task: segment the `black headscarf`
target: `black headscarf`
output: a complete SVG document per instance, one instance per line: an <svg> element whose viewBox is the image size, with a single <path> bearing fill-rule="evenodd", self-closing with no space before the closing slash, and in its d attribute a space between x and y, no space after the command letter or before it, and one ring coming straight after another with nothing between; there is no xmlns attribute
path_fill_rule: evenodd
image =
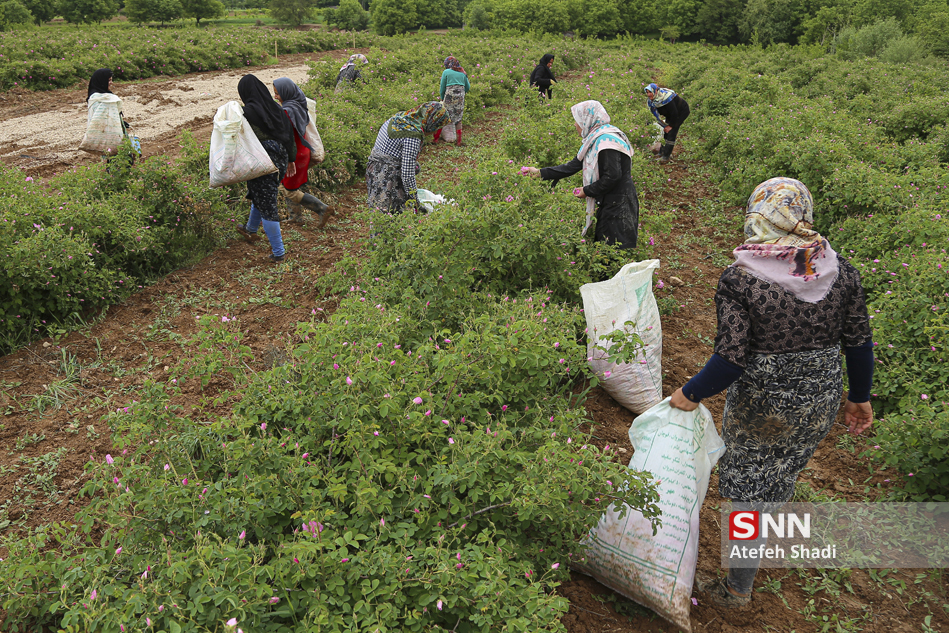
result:
<svg viewBox="0 0 949 633"><path fill-rule="evenodd" d="M294 128L305 146L312 150L314 149L305 139L305 132L309 119L306 97L302 91L291 79L284 77L274 80L273 84L280 97L283 109L289 116Z"/></svg>
<svg viewBox="0 0 949 633"><path fill-rule="evenodd" d="M101 68L94 72L89 82L86 102L95 93L111 93L109 86L109 81L113 76L113 70L106 68Z"/></svg>
<svg viewBox="0 0 949 633"><path fill-rule="evenodd" d="M296 155L296 145L294 139L290 120L279 105L274 100L271 94L263 83L253 75L248 74L241 78L238 85L238 93L244 104L244 115L248 122L259 129L271 138L279 142L287 149L289 160L293 161Z"/></svg>
<svg viewBox="0 0 949 633"><path fill-rule="evenodd" d="M549 88L551 79L555 81L555 77L546 65L556 57L552 54L544 54L539 63L532 72L528 84L542 86L544 88Z"/></svg>

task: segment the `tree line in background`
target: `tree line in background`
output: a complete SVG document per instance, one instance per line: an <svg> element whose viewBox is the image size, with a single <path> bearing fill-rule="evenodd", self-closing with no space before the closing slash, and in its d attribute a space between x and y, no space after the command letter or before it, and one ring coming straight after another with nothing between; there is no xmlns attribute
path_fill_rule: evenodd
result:
<svg viewBox="0 0 949 633"><path fill-rule="evenodd" d="M226 10L264 8L280 23L299 25L317 19L319 10L327 23L346 30L372 30L385 36L426 28L506 29L547 33L573 32L581 36L607 38L623 34L657 36L673 41L680 38L723 44L817 44L846 59L872 56L899 63L932 55L949 58L949 0L796 0L670 0L662 4L646 0L338 0L319 0L123 0L91 0L0 0L0 28L31 21L39 25L58 15L71 23L95 23L111 18L121 10L133 23L169 22L189 17L199 21L223 17Z"/></svg>

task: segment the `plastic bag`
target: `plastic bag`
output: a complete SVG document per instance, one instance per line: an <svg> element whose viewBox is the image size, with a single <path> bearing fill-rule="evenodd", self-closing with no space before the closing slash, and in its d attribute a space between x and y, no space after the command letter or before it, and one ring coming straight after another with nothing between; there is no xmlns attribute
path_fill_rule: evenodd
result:
<svg viewBox="0 0 949 633"><path fill-rule="evenodd" d="M244 117L242 108L237 101L230 101L219 108L214 118L210 145L209 162L209 172L210 184L212 188L249 180L278 171L271 159Z"/></svg>
<svg viewBox="0 0 949 633"><path fill-rule="evenodd" d="M419 188L417 191L418 199L422 208L424 208L428 213L434 211L435 205L443 204L450 201L440 194L436 194L428 190Z"/></svg>
<svg viewBox="0 0 949 633"><path fill-rule="evenodd" d="M715 427L711 413L702 405L690 412L671 408L668 398L635 419L628 433L635 450L629 469L650 472L659 483L662 526L654 537L649 521L628 507L624 519L612 510L607 511L590 533L584 558L572 566L632 600L649 608L687 633L691 631L689 615L699 544L699 513L707 491L711 470L724 452L725 446Z"/></svg>
<svg viewBox="0 0 949 633"><path fill-rule="evenodd" d="M319 133L315 125L316 103L313 99L307 98L307 108L309 117L309 121L306 128L304 139L310 144L313 149L311 151L310 166L318 163L322 163L325 159L325 150Z"/></svg>
<svg viewBox="0 0 949 633"><path fill-rule="evenodd" d="M87 130L78 149L94 153L114 154L124 139L124 128L121 117L121 98L111 93L95 93L88 100Z"/></svg>
<svg viewBox="0 0 949 633"><path fill-rule="evenodd" d="M653 271L661 264L655 259L627 264L610 280L581 286L580 291L582 296L587 326L589 364L592 370L600 379L601 385L618 403L635 413L642 413L662 400L662 376L661 369L662 333L658 307L652 292ZM630 330L641 337L646 347L629 363L615 364L608 361L608 354L594 347L600 345L609 349L614 344L601 338L606 334L626 328L626 323L631 321L636 325Z"/></svg>

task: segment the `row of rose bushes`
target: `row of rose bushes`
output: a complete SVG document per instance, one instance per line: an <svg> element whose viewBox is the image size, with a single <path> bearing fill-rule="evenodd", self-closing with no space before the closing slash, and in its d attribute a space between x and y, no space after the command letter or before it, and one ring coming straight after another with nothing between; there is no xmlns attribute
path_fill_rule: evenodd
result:
<svg viewBox="0 0 949 633"><path fill-rule="evenodd" d="M777 174L797 178L807 184L816 198L818 227L860 271L869 300L876 350L874 405L880 419L872 455L905 472L904 489L914 500L949 500L949 318L949 216L949 71L942 67L890 64L874 60L861 60L842 65L814 55L808 48L737 49L714 51L691 45L681 48L675 64L660 65L663 80L683 91L692 105L691 135L699 156L709 161L726 195L740 205L758 183Z"/></svg>
<svg viewBox="0 0 949 633"><path fill-rule="evenodd" d="M239 318L205 316L187 357L162 380L148 383L127 406L109 417L117 446L107 459L90 463L92 505L77 517L78 528L56 523L26 538L5 540L9 564L0 569L7 631L32 630L45 625L67 631L208 630L283 631L565 631L561 618L570 605L553 590L567 577L570 560L583 555L582 540L610 504L622 500L654 518L656 494L647 474L633 473L591 444L575 394L585 374L584 318L576 296L579 284L600 278L634 256L581 238L582 206L568 193L519 176L512 158L499 158L497 145L467 150L472 166L459 182L443 171L423 172L427 184L454 197L457 204L426 216L368 217L376 232L368 260L347 259L321 283L344 298L334 315L299 324L289 363L259 374L239 370L249 353ZM197 418L181 409L179 394L189 381L202 381L225 369L234 375L234 411ZM506 111L512 125L527 125L534 99ZM562 139L560 161L575 152L578 139ZM569 116L563 103L550 114L551 122Z"/></svg>
<svg viewBox="0 0 949 633"><path fill-rule="evenodd" d="M68 29L0 32L0 89L21 88L44 90L65 87L87 80L96 69L106 67L113 69L116 81L126 81L159 76L173 76L193 72L226 69L265 64L274 60L274 55L327 51L353 46L365 47L377 40L367 33L351 33L240 28L187 28L164 30L135 27L122 28L94 26L82 26Z"/></svg>

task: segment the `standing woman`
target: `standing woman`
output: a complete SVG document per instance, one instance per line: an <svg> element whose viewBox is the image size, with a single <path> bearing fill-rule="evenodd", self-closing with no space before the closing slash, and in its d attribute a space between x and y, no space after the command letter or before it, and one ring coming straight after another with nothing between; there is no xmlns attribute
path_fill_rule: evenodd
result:
<svg viewBox="0 0 949 633"><path fill-rule="evenodd" d="M713 355L702 370L671 396L671 406L691 412L702 399L728 388L722 425L727 451L718 463L720 496L749 504L753 510L773 512L793 497L796 479L834 423L842 395L841 345L847 360L849 390L843 414L851 434L859 434L872 425L872 411L869 401L873 370L873 343L865 297L858 271L843 258L838 257L825 238L813 230L813 200L802 182L788 178L773 178L760 184L749 197L745 220L745 242L734 251L735 262L722 273L716 293L718 328ZM753 559L740 568L730 567L726 580L700 580L697 586L721 606L741 606L749 602L759 559ZM766 545L766 537L748 546Z"/></svg>
<svg viewBox="0 0 949 633"><path fill-rule="evenodd" d="M407 202L414 211L419 207L417 192L416 175L420 170L417 160L425 132L434 132L450 122L450 117L443 103L434 100L395 115L382 124L366 167L366 175L369 205L386 213L392 214L401 213Z"/></svg>
<svg viewBox="0 0 949 633"><path fill-rule="evenodd" d="M318 213L317 228L323 228L331 212L330 208L316 197L298 190L308 182L308 171L312 148L305 139L305 132L309 119L306 98L303 92L291 79L285 77L277 79L273 82L275 98L281 105L292 125L294 140L297 150L293 161L296 173L283 178L278 190L289 199L289 221L298 223L301 219L301 206Z"/></svg>
<svg viewBox="0 0 949 633"><path fill-rule="evenodd" d="M455 141L458 146L462 146L462 121L466 93L470 91L470 85L469 80L459 61L452 56L448 56L444 62L444 70L441 77L440 86L440 96L451 118L451 122L435 132L433 142L437 142L443 133L447 142Z"/></svg>
<svg viewBox="0 0 949 633"><path fill-rule="evenodd" d="M345 88L352 87L355 83L355 81L362 78L361 74L355 63L369 64L368 60L366 56L362 54L353 54L341 68L338 74L336 83L335 92L340 94Z"/></svg>
<svg viewBox="0 0 949 633"><path fill-rule="evenodd" d="M659 160L660 164L666 164L670 161L672 153L680 127L691 113L688 103L673 91L666 88L659 88L654 82L643 88L647 98L647 105L659 124L663 127L664 137L664 143L659 151Z"/></svg>
<svg viewBox="0 0 949 633"><path fill-rule="evenodd" d="M610 117L600 102L592 100L573 105L571 109L577 131L583 139L583 143L576 157L567 163L559 166L540 169L532 168L528 170L531 175L546 180L559 180L582 170L584 187L573 190L577 198L586 199L586 223L583 231L584 235L592 223L595 212L596 226L594 241L602 241L628 250L637 246L639 206L636 189L630 174L632 149L625 134L618 128L610 124Z"/></svg>
<svg viewBox="0 0 949 633"><path fill-rule="evenodd" d="M103 127L92 126L93 120L102 121L106 118L98 115L102 109L114 105L118 110L118 116L123 139L128 136L127 130L130 126L125 122L122 111L122 100L112 92L113 78L113 70L106 68L102 68L95 71L89 81L86 100L88 109L87 122L87 131L83 143L90 141L94 142L98 139L102 139L106 131ZM109 147L104 153L105 158L115 154L118 149L118 142L115 147ZM115 133L110 132L109 136Z"/></svg>
<svg viewBox="0 0 949 633"><path fill-rule="evenodd" d="M546 95L547 98L552 98L552 93L551 84L557 82L551 71L554 58L554 54L545 54L532 72L529 79L529 85L537 88L542 97Z"/></svg>
<svg viewBox="0 0 949 633"><path fill-rule="evenodd" d="M289 118L274 100L264 84L253 75L245 75L238 83L238 93L244 104L244 116L277 169L276 173L264 175L247 182L248 191L247 198L251 200L251 210L246 226L238 226L237 230L249 243L258 240L257 232L262 224L271 246L270 261L276 263L284 262L285 250L282 240L278 207L278 188L285 174L292 177L296 174L296 165L288 159L297 155L297 148L294 138L294 130Z"/></svg>

